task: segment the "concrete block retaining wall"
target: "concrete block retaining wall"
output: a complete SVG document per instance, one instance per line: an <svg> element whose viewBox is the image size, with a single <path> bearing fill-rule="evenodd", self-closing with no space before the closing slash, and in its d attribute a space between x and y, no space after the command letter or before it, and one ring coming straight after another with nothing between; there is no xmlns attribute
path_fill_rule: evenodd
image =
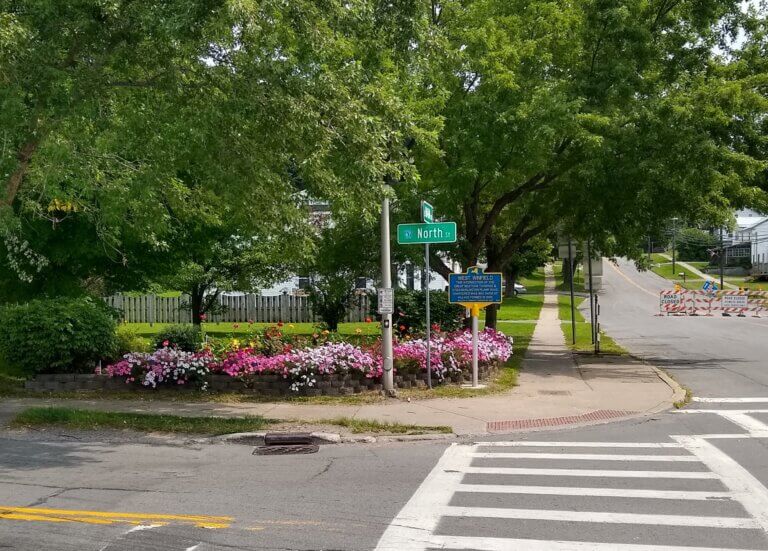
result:
<svg viewBox="0 0 768 551"><path fill-rule="evenodd" d="M25 389L34 392L100 391L133 390L140 392L151 392L151 389L146 389L134 384L126 384L124 379L92 374L42 374L25 382ZM263 375L250 378L248 382L224 375L211 375L209 389L218 392L235 392L268 396L277 396L294 394L290 389L290 382L277 375ZM318 378L316 387L303 389L302 394L313 396L326 395L346 395L368 391L379 391L383 389L380 380L361 378L349 375L337 374ZM426 387L426 374L397 374L395 378L395 385L401 389ZM479 367L479 379L487 379L497 370L496 365ZM471 373L463 372L447 382L459 384L471 382ZM181 392L195 390L194 386L184 385L169 385L162 388Z"/></svg>

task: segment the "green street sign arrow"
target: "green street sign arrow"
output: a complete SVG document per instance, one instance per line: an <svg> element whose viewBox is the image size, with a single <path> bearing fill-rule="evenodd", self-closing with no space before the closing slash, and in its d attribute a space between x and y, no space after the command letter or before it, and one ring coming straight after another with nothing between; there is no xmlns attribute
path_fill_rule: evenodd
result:
<svg viewBox="0 0 768 551"><path fill-rule="evenodd" d="M434 223L434 208L431 204L426 201L421 200L421 211L422 221L426 223Z"/></svg>
<svg viewBox="0 0 768 551"><path fill-rule="evenodd" d="M457 241L457 226L455 222L437 222L439 223L406 224L399 224L397 227L397 236L399 244L420 244L443 243L452 243Z"/></svg>

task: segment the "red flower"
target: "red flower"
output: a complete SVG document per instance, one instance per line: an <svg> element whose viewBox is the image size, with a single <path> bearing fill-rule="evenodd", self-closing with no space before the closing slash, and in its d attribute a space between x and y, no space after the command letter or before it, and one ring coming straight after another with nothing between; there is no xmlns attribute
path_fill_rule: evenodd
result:
<svg viewBox="0 0 768 551"><path fill-rule="evenodd" d="M399 328L400 331L404 331L406 330L406 326L404 325L400 325Z"/></svg>
<svg viewBox="0 0 768 551"><path fill-rule="evenodd" d="M203 313L199 315L200 320L205 321L207 319L207 315Z"/></svg>
<svg viewBox="0 0 768 551"><path fill-rule="evenodd" d="M170 343L169 340L164 340L162 344L163 344L164 347L168 347Z"/></svg>
<svg viewBox="0 0 768 551"><path fill-rule="evenodd" d="M284 325L285 324L281 321L280 320L277 324L278 327L283 327Z"/></svg>
<svg viewBox="0 0 768 551"><path fill-rule="evenodd" d="M372 321L373 320L369 317L366 317L365 319L365 323L371 323Z"/></svg>

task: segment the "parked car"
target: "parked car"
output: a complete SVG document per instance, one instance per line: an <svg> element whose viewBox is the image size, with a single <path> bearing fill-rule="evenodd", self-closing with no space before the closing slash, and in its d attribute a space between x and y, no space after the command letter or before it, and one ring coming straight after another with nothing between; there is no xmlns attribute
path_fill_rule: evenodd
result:
<svg viewBox="0 0 768 551"><path fill-rule="evenodd" d="M515 282L514 287L514 295L516 296L519 294L523 294L527 293L527 291L526 287L521 284Z"/></svg>

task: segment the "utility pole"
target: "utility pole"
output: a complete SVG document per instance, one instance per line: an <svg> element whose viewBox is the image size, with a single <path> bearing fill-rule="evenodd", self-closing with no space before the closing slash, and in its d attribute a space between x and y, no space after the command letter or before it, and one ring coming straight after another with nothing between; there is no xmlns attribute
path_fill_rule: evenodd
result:
<svg viewBox="0 0 768 551"><path fill-rule="evenodd" d="M724 290L724 270L725 254L723 233L723 229L721 226L720 231L720 252L719 256L720 280L720 290Z"/></svg>
<svg viewBox="0 0 768 551"><path fill-rule="evenodd" d="M678 219L677 217L672 218L673 225L672 248L672 274L674 279L676 272L676 223Z"/></svg>
<svg viewBox="0 0 768 551"><path fill-rule="evenodd" d="M386 395L395 395L393 365L393 341L392 314L382 314L382 342L383 384ZM385 194L382 204L380 227L381 251L381 283L383 288L388 289L392 287L390 249L389 198Z"/></svg>
<svg viewBox="0 0 768 551"><path fill-rule="evenodd" d="M648 250L647 257L650 264L652 257L652 240L649 234L648 241Z"/></svg>
<svg viewBox="0 0 768 551"><path fill-rule="evenodd" d="M593 285L592 262L591 239L587 240L587 247L589 287L590 311L590 318L591 330L592 344L595 344L596 335L595 334L595 323L593 301Z"/></svg>
<svg viewBox="0 0 768 551"><path fill-rule="evenodd" d="M573 250L572 240L569 236L568 244L569 248L569 270L570 288L571 312L572 344L575 345L576 343L575 308L574 285L574 273Z"/></svg>

